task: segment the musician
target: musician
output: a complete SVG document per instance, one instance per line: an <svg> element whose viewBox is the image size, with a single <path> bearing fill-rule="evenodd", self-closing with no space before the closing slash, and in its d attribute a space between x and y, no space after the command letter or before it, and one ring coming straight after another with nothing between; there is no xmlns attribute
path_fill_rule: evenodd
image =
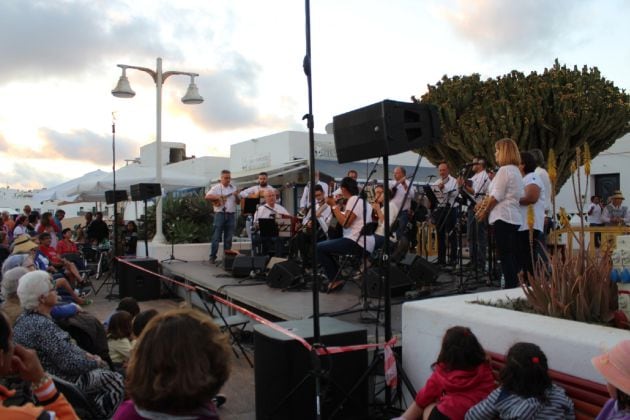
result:
<svg viewBox="0 0 630 420"><path fill-rule="evenodd" d="M437 228L438 248L438 264L446 265L447 249L447 237L450 250L449 265L455 265L457 258L457 240L454 228L457 220L457 210L454 206L458 191L456 178L450 175L448 165L443 162L438 165L438 171L439 177L433 184L433 190L438 201L438 209L430 209L434 212L433 217Z"/></svg>
<svg viewBox="0 0 630 420"><path fill-rule="evenodd" d="M275 219L282 215L290 217L290 213L281 205L276 202L277 191L273 188L269 189L265 189L264 194L265 203L259 206L254 216L254 227L255 231L252 238L254 248L259 250L258 254L264 255L269 253L270 249L274 249L276 258L284 255L283 248L283 239L278 236L262 236L260 231L259 224L260 219Z"/></svg>
<svg viewBox="0 0 630 420"><path fill-rule="evenodd" d="M377 251L383 246L385 240L384 225L385 218L383 205L384 203L384 186L379 184L375 189L375 200L372 204L372 212L373 221L377 222L378 225L374 234L375 242L374 250ZM396 219L398 212L398 207L394 201L390 199L389 206L389 215L390 227ZM391 237L389 241L395 241L395 237Z"/></svg>
<svg viewBox="0 0 630 420"><path fill-rule="evenodd" d="M212 264L216 262L219 243L223 236L223 243L224 251L231 249L233 236L235 228L235 214L237 202L238 192L235 187L231 184L231 172L225 169L221 171L220 183L213 185L204 198L212 202L214 211L213 234L209 259Z"/></svg>
<svg viewBox="0 0 630 420"><path fill-rule="evenodd" d="M265 202L265 192L271 190L276 191L272 186L268 185L268 174L265 172L260 172L258 175L258 184L251 187L247 188L240 192L240 198L259 198L261 204Z"/></svg>
<svg viewBox="0 0 630 420"><path fill-rule="evenodd" d="M607 205L604 208L601 215L601 221L607 226L615 226L627 224L630 224L630 214L626 206L622 206L623 199L625 199L621 191L616 190L610 198L612 202Z"/></svg>
<svg viewBox="0 0 630 420"><path fill-rule="evenodd" d="M487 255L487 224L485 220L481 221L477 221L474 216L475 212L475 205L469 204L467 218L467 238L469 246L471 262L476 263L478 268L484 269ZM474 175L462 184L467 193L475 199L475 204L481 203L485 197L490 184L490 180L486 168L486 162L484 158L477 156L472 160L472 171Z"/></svg>
<svg viewBox="0 0 630 420"><path fill-rule="evenodd" d="M346 176L351 178L356 181L358 180L358 172L353 169L348 170L348 171ZM333 193L332 195L337 199L341 198L341 188L337 188ZM361 185L357 184L357 188L361 189Z"/></svg>
<svg viewBox="0 0 630 420"><path fill-rule="evenodd" d="M302 194L299 205L300 209L300 213L304 214L306 210L310 205L310 181L305 187ZM324 197L328 195L328 185L320 180L320 172L315 170L315 178L316 184L322 187L324 193Z"/></svg>
<svg viewBox="0 0 630 420"><path fill-rule="evenodd" d="M390 201L394 202L397 208L401 209L398 213L398 227L395 233L399 240L404 233L409 220L411 203L415 198L416 190L414 186L410 184L406 177L406 170L402 167L399 166L394 169L393 174L394 180L388 182L391 192L391 197Z"/></svg>
<svg viewBox="0 0 630 420"><path fill-rule="evenodd" d="M325 200L326 196L321 185L315 185L316 210L315 214L318 222L316 237L318 242L328 239L328 230L330 222L332 218L332 210ZM311 243L312 233L311 212L310 208L303 220L303 226L297 234L295 240L303 262L307 262L311 254Z"/></svg>
<svg viewBox="0 0 630 420"><path fill-rule="evenodd" d="M334 254L354 254L358 256L363 256L372 252L374 248L374 235L365 236L365 250L362 230L365 224L364 215L364 200L358 197L358 187L356 181L349 177L344 177L341 182L342 195L347 201L344 211L340 210L333 197L328 197L326 203L332 207L334 216L343 227L343 237L324 241L317 244L317 259L323 265L328 282L328 292L334 291L343 287L344 280L336 277L339 268L333 257Z"/></svg>
<svg viewBox="0 0 630 420"><path fill-rule="evenodd" d="M506 138L495 142L495 161L500 167L489 187L488 195L482 204L478 206L476 217L479 221L488 217L488 223L494 226L497 256L501 263L501 267L505 282L505 288L513 288L518 286L518 263L515 245L518 239L518 230L523 222L519 207L519 201L524 193L524 182L518 167L521 161L518 147L513 140Z"/></svg>

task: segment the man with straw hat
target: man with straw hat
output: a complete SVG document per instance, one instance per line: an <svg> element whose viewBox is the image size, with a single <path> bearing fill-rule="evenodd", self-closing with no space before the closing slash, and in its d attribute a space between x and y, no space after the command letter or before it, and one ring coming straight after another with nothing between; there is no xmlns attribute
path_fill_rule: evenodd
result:
<svg viewBox="0 0 630 420"><path fill-rule="evenodd" d="M28 234L20 234L13 242L12 254L27 254L32 250L38 248L38 246L31 238Z"/></svg>
<svg viewBox="0 0 630 420"><path fill-rule="evenodd" d="M624 340L614 347L607 353L597 356L592 359L592 363L607 382L607 386L611 399L607 401L596 419L600 420L625 419L630 419L630 340Z"/></svg>
<svg viewBox="0 0 630 420"><path fill-rule="evenodd" d="M617 190L609 197L611 201L604 209L601 216L601 222L608 226L614 226L628 224L630 223L630 215L626 206L622 206L622 204L624 197L621 191Z"/></svg>

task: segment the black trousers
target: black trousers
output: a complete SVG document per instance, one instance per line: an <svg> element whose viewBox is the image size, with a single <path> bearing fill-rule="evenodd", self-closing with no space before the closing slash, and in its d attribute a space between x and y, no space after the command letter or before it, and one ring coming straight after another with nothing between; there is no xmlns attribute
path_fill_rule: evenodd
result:
<svg viewBox="0 0 630 420"><path fill-rule="evenodd" d="M437 231L438 247L438 263L442 264L446 263L447 249L447 243L448 245L449 262L456 262L457 258L457 238L455 229L455 225L457 221L458 208L445 207L437 210L435 218Z"/></svg>
<svg viewBox="0 0 630 420"><path fill-rule="evenodd" d="M518 230L520 226L508 223L502 220L497 220L494 225L496 251L498 260L500 260L502 272L505 280L505 288L515 288L519 286L518 276L519 266L517 257L518 247Z"/></svg>

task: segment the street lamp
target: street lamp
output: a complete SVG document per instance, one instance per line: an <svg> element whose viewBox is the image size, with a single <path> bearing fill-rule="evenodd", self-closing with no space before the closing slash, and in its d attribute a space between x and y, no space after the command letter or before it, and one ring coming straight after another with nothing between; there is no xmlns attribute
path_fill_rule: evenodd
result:
<svg viewBox="0 0 630 420"><path fill-rule="evenodd" d="M122 69L122 73L116 86L111 92L114 96L121 98L131 98L135 96L135 92L131 88L129 81L126 75L126 69L132 69L139 70L149 74L153 79L156 85L156 182L162 185L162 159L161 136L162 93L162 85L167 78L174 75L186 75L190 77L190 83L186 92L181 101L185 104L201 104L204 100L199 94L194 78L200 75L195 73L176 71L162 71L162 59L157 57L156 70L142 67L120 64L116 65ZM160 199L156 206L156 231L152 242L159 243L164 243L165 239L162 227L162 200Z"/></svg>

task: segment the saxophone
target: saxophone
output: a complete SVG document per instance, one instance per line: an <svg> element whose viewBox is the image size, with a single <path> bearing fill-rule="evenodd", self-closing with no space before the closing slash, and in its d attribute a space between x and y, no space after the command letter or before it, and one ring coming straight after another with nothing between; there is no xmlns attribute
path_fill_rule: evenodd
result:
<svg viewBox="0 0 630 420"><path fill-rule="evenodd" d="M487 217L488 216L486 213L490 204L492 197L493 196L487 195L481 202L476 210L474 216L477 221L480 222L484 221Z"/></svg>

